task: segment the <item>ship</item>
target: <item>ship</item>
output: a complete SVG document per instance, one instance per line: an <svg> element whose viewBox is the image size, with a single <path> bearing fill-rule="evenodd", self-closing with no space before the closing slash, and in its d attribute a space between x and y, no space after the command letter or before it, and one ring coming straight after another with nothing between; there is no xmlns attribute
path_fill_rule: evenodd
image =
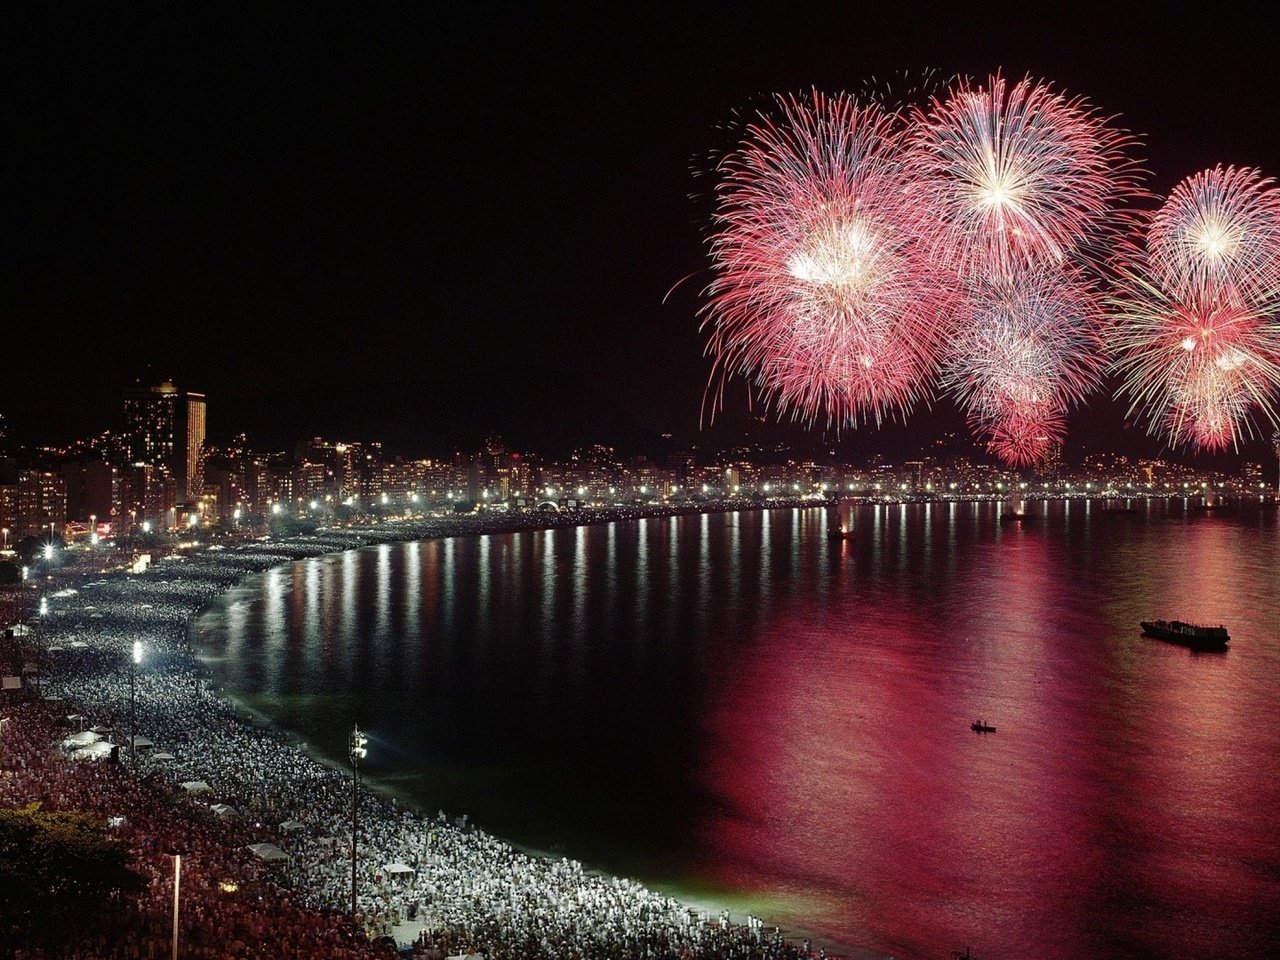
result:
<svg viewBox="0 0 1280 960"><path fill-rule="evenodd" d="M837 502L829 503L827 509L828 526L827 531L827 538L833 541L852 540L855 536L853 514L854 501L847 498Z"/></svg>
<svg viewBox="0 0 1280 960"><path fill-rule="evenodd" d="M1200 649L1225 649L1230 640L1227 629L1223 625L1211 626L1198 625L1175 620L1171 621L1157 620L1155 621L1142 621L1141 626L1144 635Z"/></svg>

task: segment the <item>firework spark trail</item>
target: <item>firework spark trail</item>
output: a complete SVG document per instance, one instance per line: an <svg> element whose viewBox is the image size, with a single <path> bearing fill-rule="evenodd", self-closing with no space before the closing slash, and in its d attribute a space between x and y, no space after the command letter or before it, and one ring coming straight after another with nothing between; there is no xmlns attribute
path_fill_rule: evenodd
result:
<svg viewBox="0 0 1280 960"><path fill-rule="evenodd" d="M1142 411L1153 434L1163 432L1173 444L1214 451L1236 446L1241 440L1254 435L1252 412L1262 412L1274 425L1278 422L1275 399L1280 387L1280 324L1275 320L1276 295L1259 298L1242 296L1240 289L1206 279L1189 286L1184 277L1178 290L1170 290L1143 275L1140 262L1130 274L1125 288L1111 301L1115 312L1113 331L1114 369L1125 378L1119 392L1130 397L1130 413Z"/></svg>
<svg viewBox="0 0 1280 960"><path fill-rule="evenodd" d="M1195 296L1195 291L1212 285L1239 291L1246 297L1264 297L1280 283L1280 193L1274 182L1252 169L1218 166L1191 176L1178 184L1152 220L1147 237L1147 258L1153 276L1161 286L1179 296Z"/></svg>
<svg viewBox="0 0 1280 960"><path fill-rule="evenodd" d="M1139 196L1139 169L1125 156L1134 138L1111 127L1084 103L1028 78L1012 85L996 75L983 87L961 79L944 99L934 99L927 110L915 110L910 150L920 198L933 209L941 227L934 235L934 259L956 271L966 288L968 302L947 358L941 385L959 399L974 431L1006 462L1025 465L1042 457L1065 436L1066 411L1099 384L1103 361L1099 334L1101 312L1096 289L1082 278L1080 267L1100 267L1106 240L1122 233L1131 218L1118 206Z"/></svg>
<svg viewBox="0 0 1280 960"><path fill-rule="evenodd" d="M777 112L748 126L743 144L722 161L712 255L718 274L710 286L704 324L711 328L708 349L721 376L748 376L779 413L810 422L824 415L829 424L853 426L903 415L928 394L956 300L952 279L929 260L927 239L935 223L909 188L901 123L895 115L845 96L827 97L816 91L806 98L777 97Z"/></svg>
<svg viewBox="0 0 1280 960"><path fill-rule="evenodd" d="M1012 86L997 74L984 87L961 79L945 100L933 100L928 110L916 110L911 141L912 167L920 181L917 189L939 218L941 228L935 235L934 255L966 277L1008 276L1020 270L1061 264L1073 257L1088 261L1101 260L1106 240L1125 228L1119 205L1140 195L1140 171L1126 155L1136 140L1129 134L1109 126L1082 98L1071 98L1027 77Z"/></svg>
<svg viewBox="0 0 1280 960"><path fill-rule="evenodd" d="M1097 288L1078 271L1047 269L1036 272L1024 271L1009 277L974 283L969 289L968 304L944 362L941 386L958 400L975 432L986 438L1005 461L1022 465L1039 459L1065 435L1065 412L1100 384L1105 362L1102 338L1102 313Z"/></svg>

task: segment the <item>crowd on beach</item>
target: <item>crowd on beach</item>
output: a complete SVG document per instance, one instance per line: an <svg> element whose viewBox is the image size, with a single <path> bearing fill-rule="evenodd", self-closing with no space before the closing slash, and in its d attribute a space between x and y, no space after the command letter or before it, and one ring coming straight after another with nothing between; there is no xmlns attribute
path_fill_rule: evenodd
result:
<svg viewBox="0 0 1280 960"><path fill-rule="evenodd" d="M38 799L46 809L85 809L103 817L132 851L149 884L135 911L125 911L74 955L84 959L163 956L168 943L175 852L183 854L180 925L183 957L347 958L394 954L396 933L418 932L400 952L430 960L472 953L500 958L797 958L817 955L755 918L708 915L634 882L600 874L573 860L527 854L459 818L422 813L362 786L358 794L357 917L350 919L353 782L349 771L322 764L277 730L243 716L213 688L190 649L189 624L203 607L247 574L306 557L382 542L556 526L620 517L553 514L449 517L238 543L164 558L142 574L92 574L62 579L34 629L39 662L22 702L7 705L0 802L15 806ZM134 642L145 648L145 669L134 667ZM93 736L122 750L89 750Z"/></svg>

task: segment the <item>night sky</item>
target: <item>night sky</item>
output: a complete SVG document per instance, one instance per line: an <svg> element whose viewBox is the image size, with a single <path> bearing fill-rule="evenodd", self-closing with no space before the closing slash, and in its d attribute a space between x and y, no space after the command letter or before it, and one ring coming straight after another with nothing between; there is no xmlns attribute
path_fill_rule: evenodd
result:
<svg viewBox="0 0 1280 960"><path fill-rule="evenodd" d="M858 90L868 78L910 72L1035 74L1089 99L1143 137L1152 188L1163 192L1184 176L1221 161L1280 173L1280 47L1275 14L1205 6L1083 16L1070 4L1036 5L775 4L745 12L736 5L457 5L449 12L373 16L358 6L270 13L268 20L156 8L6 23L5 368L0 407L27 438L65 438L114 425L121 385L137 376L167 376L210 395L210 432L215 441L243 428L268 443L314 433L383 440L408 450L441 450L500 431L516 444L564 445L596 438L638 442L665 430L696 437L708 369L697 314L707 273L707 155L727 145L724 125L774 91ZM1073 421L1072 449L1159 450L1103 396ZM900 451L962 424L948 401L905 428L856 436L849 449ZM729 427L744 423L742 388L730 394Z"/></svg>

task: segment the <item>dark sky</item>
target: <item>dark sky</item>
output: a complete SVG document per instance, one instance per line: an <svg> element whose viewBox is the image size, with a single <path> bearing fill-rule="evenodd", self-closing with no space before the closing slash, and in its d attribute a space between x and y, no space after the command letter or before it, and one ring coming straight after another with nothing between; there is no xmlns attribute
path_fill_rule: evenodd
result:
<svg viewBox="0 0 1280 960"><path fill-rule="evenodd" d="M112 425L122 383L151 371L208 393L214 438L243 428L269 439L319 432L440 448L493 428L530 443L664 431L695 434L708 367L696 314L708 275L703 233L710 206L693 168L725 139L720 129L738 111L774 91L858 89L866 79L906 71L1033 73L1087 97L1143 136L1156 190L1220 160L1280 173L1280 47L1275 15L1201 6L1084 15L1072 5L846 4L778 4L454 5L451 11L372 15L361 5L234 16L157 7L65 10L61 20L5 22L5 368L0 405L25 432L63 436ZM1136 443L1114 404L1100 398L1079 421L1076 444ZM857 439L865 448L914 442L960 422L946 402L904 430Z"/></svg>

